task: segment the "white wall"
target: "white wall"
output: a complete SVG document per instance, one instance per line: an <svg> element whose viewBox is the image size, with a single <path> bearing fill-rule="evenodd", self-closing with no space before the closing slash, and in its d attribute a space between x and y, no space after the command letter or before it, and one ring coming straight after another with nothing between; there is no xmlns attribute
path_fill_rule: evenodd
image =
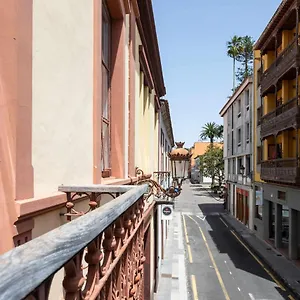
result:
<svg viewBox="0 0 300 300"><path fill-rule="evenodd" d="M93 1L75 0L34 0L33 5L33 133L32 139L33 151L33 162L35 187L35 196L56 191L59 184L82 183L92 183L93 177L93 115L92 111L93 105Z"/></svg>

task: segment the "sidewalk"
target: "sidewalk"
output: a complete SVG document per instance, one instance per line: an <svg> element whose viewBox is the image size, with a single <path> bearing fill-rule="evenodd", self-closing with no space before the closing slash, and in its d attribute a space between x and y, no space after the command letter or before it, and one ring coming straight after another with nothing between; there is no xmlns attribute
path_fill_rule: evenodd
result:
<svg viewBox="0 0 300 300"><path fill-rule="evenodd" d="M292 262L283 256L277 251L271 247L268 243L260 239L249 229L247 227L232 216L225 213L221 215L222 219L226 222L229 227L234 230L241 239L268 267L284 284L284 285L290 289L293 294L300 300L300 269Z"/></svg>
<svg viewBox="0 0 300 300"><path fill-rule="evenodd" d="M186 274L185 265L185 254L183 242L183 233L182 226L181 213L174 211L174 215L173 220L170 221L170 225L168 231L168 236L165 251L165 257L162 262L161 275L159 281L158 291L153 299L158 300L187 300Z"/></svg>

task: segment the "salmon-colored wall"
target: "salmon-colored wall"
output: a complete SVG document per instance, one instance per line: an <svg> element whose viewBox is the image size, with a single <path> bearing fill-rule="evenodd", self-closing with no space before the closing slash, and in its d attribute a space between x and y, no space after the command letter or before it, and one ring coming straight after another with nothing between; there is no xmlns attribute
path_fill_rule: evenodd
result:
<svg viewBox="0 0 300 300"><path fill-rule="evenodd" d="M125 44L125 27L124 18L119 20L113 20L112 29L112 67L111 90L111 158L112 176L118 178L124 178L124 165L125 141L124 132L125 116L124 112L125 106L125 50L124 52Z"/></svg>
<svg viewBox="0 0 300 300"><path fill-rule="evenodd" d="M0 209L1 213L0 224L1 236L0 253L9 250L13 245L12 237L16 230L13 225L17 219L17 215L15 207L15 200L25 198L33 197L33 173L31 161L31 134L32 94L31 86L32 74L32 0L25 0L21 1L13 0L8 1L4 0L0 0L0 113Z"/></svg>
<svg viewBox="0 0 300 300"><path fill-rule="evenodd" d="M192 157L191 158L191 166L192 168L195 164L195 158L200 155L202 155L206 152L207 148L210 144L210 142L195 142L193 148L191 148ZM223 147L223 144L219 143L214 143L215 146L219 147Z"/></svg>
<svg viewBox="0 0 300 300"><path fill-rule="evenodd" d="M135 15L132 9L130 16L130 33L129 56L129 112L129 147L128 151L129 155L128 170L129 176L134 176L135 174L135 129L135 96L136 90L135 83L136 85L135 76L136 69L135 63L136 57L135 53L136 45L136 23Z"/></svg>
<svg viewBox="0 0 300 300"><path fill-rule="evenodd" d="M94 91L93 98L93 154L93 183L100 183L102 175L101 168L101 124L102 106L101 102L102 88L102 74L101 70L102 62L101 64L102 44L102 0L94 0L94 80L93 87Z"/></svg>

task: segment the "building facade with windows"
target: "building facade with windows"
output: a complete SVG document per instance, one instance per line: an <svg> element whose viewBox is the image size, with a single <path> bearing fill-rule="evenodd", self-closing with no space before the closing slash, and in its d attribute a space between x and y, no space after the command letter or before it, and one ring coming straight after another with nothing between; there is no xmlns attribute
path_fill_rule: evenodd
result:
<svg viewBox="0 0 300 300"><path fill-rule="evenodd" d="M164 158L174 144L171 121L161 116L168 108L159 100L166 94L151 1L134 0L130 1L91 1L87 2L63 0L57 1L19 1L11 0L0 14L2 46L0 52L1 87L0 92L0 208L1 212L0 227L2 232L0 254L66 223L66 195L57 191L60 184L101 184L110 185L133 184L137 181L136 168L141 168L147 177L159 170L161 127L165 133ZM76 210L87 211L88 198L76 198ZM150 240L154 241L154 213L150 218ZM154 242L151 243L151 261L157 261ZM101 196L100 206L110 200L109 196ZM155 264L151 264L151 278L155 278ZM149 288L154 289L153 279Z"/></svg>
<svg viewBox="0 0 300 300"><path fill-rule="evenodd" d="M225 180L227 184L228 197L227 208L233 215L251 229L253 228L253 218L254 208L253 204L252 175L253 171L252 164L252 107L253 98L252 83L252 78L249 77L239 86L220 111L220 115L223 119L224 133L224 166Z"/></svg>
<svg viewBox="0 0 300 300"><path fill-rule="evenodd" d="M261 145L257 144L255 148L257 161L256 170L263 182L262 207L262 236L277 248L288 255L290 259L299 259L300 247L300 232L299 227L300 215L299 189L300 185L299 174L299 146L300 142L299 133L299 23L299 1L293 0L287 0L282 2L255 45L255 65L254 74L257 87L255 90L256 94L255 111L257 120L261 119L260 132L255 141L262 140Z"/></svg>

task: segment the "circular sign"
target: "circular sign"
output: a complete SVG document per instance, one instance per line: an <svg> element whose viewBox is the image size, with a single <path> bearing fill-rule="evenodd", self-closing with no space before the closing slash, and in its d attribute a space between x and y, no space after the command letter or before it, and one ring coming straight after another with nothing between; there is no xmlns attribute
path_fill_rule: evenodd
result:
<svg viewBox="0 0 300 300"><path fill-rule="evenodd" d="M168 206L165 206L162 211L164 215L168 216L169 215L172 213L172 209Z"/></svg>

